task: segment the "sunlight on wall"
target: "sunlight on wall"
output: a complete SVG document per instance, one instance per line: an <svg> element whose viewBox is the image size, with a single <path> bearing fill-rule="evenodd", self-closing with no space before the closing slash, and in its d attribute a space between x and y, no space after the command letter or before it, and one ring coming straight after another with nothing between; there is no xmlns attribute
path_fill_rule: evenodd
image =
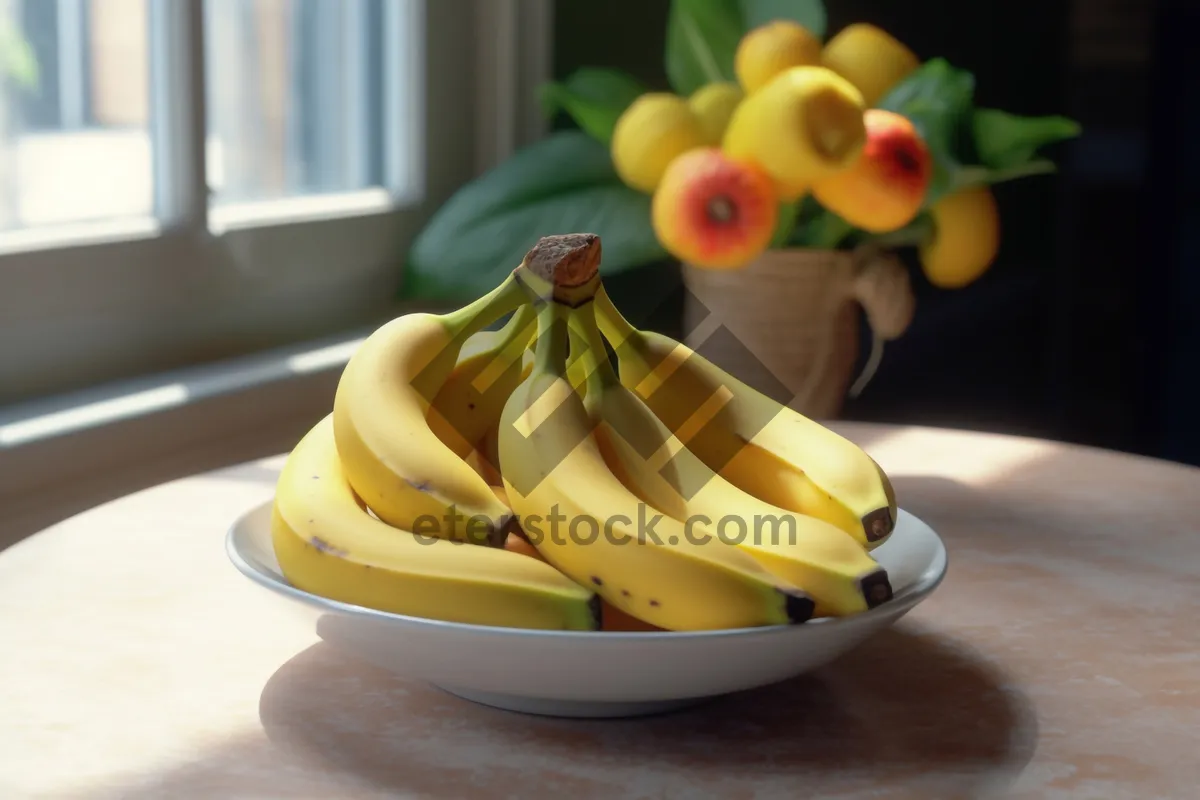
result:
<svg viewBox="0 0 1200 800"><path fill-rule="evenodd" d="M301 374L320 371L331 368L343 366L364 342L366 338L359 338L354 340L308 351L291 356L287 360L287 367L290 371Z"/></svg>
<svg viewBox="0 0 1200 800"><path fill-rule="evenodd" d="M43 415L0 426L0 447L13 447L36 439L63 434L99 425L106 424L181 405L189 399L187 386L177 383Z"/></svg>

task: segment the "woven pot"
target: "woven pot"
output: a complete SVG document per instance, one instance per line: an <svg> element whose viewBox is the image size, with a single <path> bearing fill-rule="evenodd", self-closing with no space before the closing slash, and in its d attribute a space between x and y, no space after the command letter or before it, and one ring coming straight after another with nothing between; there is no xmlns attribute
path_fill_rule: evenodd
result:
<svg viewBox="0 0 1200 800"><path fill-rule="evenodd" d="M860 350L860 314L865 311L877 343L899 336L911 321L913 298L907 272L895 259L877 251L785 249L769 250L742 269L717 271L683 265L685 343L750 386L814 419L839 417L852 381Z"/></svg>

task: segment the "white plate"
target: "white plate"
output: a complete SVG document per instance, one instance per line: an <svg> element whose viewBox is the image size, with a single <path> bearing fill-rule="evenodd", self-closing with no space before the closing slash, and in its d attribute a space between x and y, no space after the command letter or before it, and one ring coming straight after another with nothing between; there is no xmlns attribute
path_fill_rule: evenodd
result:
<svg viewBox="0 0 1200 800"><path fill-rule="evenodd" d="M775 683L824 665L895 622L932 593L942 581L947 567L947 556L939 536L922 521L901 509L895 532L873 555L888 571L895 592L892 601L852 617L814 620L806 624L704 632L572 632L499 628L408 617L329 600L292 587L278 568L271 543L269 502L238 518L226 537L227 554L241 573L287 602L315 625L318 636L344 652L409 678L425 680L464 699L512 711L570 717L617 717L655 713L696 703L712 697Z"/></svg>

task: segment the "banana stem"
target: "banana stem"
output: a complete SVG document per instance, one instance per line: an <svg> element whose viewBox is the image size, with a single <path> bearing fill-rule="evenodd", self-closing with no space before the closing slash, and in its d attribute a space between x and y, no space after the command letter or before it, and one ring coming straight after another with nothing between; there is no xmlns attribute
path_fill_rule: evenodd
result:
<svg viewBox="0 0 1200 800"><path fill-rule="evenodd" d="M572 307L577 307L591 301L600 283L599 266L601 258L600 238L596 235L583 233L542 237L528 253L514 272L516 279L523 284L524 290L530 298L545 301L553 300Z"/></svg>
<svg viewBox="0 0 1200 800"><path fill-rule="evenodd" d="M621 382L611 362L605 341L596 323L594 304L588 304L571 312L569 319L573 350L577 350L584 370L584 402L594 414L599 409L598 405L605 392Z"/></svg>
<svg viewBox="0 0 1200 800"><path fill-rule="evenodd" d="M478 299L455 311L445 314L442 318L453 339L460 343L510 312L527 303L528 299L523 288L514 275L511 274L494 289Z"/></svg>
<svg viewBox="0 0 1200 800"><path fill-rule="evenodd" d="M582 357L586 368L589 390L595 381L597 389L619 384L619 378L610 360L606 343L597 325L595 308L592 303L573 312L570 317L570 325L576 336L581 342Z"/></svg>
<svg viewBox="0 0 1200 800"><path fill-rule="evenodd" d="M595 308L594 314L604 335L610 342L615 350L626 340L636 334L637 330L620 312L607 294L605 287L601 285L596 291L593 304Z"/></svg>
<svg viewBox="0 0 1200 800"><path fill-rule="evenodd" d="M519 307L502 330L502 343L500 353L508 360L514 360L519 354L532 345L537 333L537 314L532 305L527 303Z"/></svg>
<svg viewBox="0 0 1200 800"><path fill-rule="evenodd" d="M567 308L558 303L550 301L541 304L537 311L537 340L534 352L534 370L540 373L560 375L564 374L569 353L569 330L566 315Z"/></svg>
<svg viewBox="0 0 1200 800"><path fill-rule="evenodd" d="M606 292L602 284L597 290L594 301L593 322L598 324L602 337L608 341L620 362L630 354L631 347L636 352L639 343L638 330L622 315Z"/></svg>

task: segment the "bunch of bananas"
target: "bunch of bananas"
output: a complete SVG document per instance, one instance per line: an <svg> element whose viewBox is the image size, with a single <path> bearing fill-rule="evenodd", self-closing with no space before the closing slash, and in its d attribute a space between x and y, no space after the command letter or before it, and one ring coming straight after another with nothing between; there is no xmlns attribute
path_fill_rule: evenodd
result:
<svg viewBox="0 0 1200 800"><path fill-rule="evenodd" d="M347 363L330 414L315 425L291 452L279 478L272 514L272 541L282 572L295 587L341 602L425 618L493 626L561 630L706 630L803 623L815 617L853 615L890 600L893 587L870 551L890 536L898 514L894 494L884 471L858 446L742 384L676 340L633 327L614 306L599 279L600 240L590 233L544 237L494 291L453 313L404 315L375 330Z"/></svg>

